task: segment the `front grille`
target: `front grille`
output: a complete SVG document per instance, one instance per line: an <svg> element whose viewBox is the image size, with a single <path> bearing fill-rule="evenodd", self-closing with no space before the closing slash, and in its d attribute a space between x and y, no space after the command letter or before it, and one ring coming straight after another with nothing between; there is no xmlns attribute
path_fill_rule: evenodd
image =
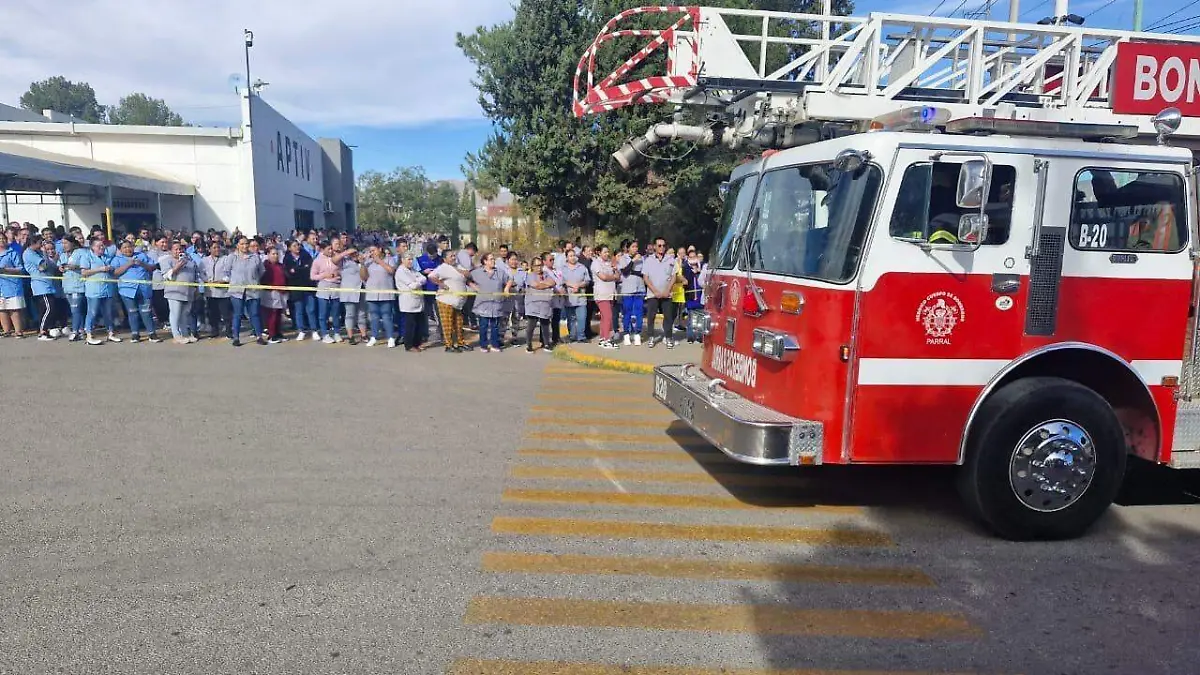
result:
<svg viewBox="0 0 1200 675"><path fill-rule="evenodd" d="M1025 331L1027 335L1048 336L1056 333L1059 290L1066 233L1066 228L1057 227L1053 228L1044 227L1041 232L1039 253L1031 260L1030 282Z"/></svg>

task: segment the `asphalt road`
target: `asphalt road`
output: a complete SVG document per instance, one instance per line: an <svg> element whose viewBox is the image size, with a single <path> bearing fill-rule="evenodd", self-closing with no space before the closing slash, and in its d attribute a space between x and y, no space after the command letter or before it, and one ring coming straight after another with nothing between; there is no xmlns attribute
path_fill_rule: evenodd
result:
<svg viewBox="0 0 1200 675"><path fill-rule="evenodd" d="M651 402L647 377L582 370L540 354L462 355L293 343L271 347L42 344L0 340L0 404L5 412L0 464L0 673L375 673L481 675L748 675L843 672L1193 673L1200 662L1200 505L1200 480L1139 465L1123 500L1088 537L1074 542L1017 544L994 540L961 515L947 470L822 469L801 474L734 465L677 426Z"/></svg>

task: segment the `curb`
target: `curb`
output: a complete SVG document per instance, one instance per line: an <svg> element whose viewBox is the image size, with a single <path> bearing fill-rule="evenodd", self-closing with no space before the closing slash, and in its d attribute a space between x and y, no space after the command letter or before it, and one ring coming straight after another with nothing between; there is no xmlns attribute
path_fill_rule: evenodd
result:
<svg viewBox="0 0 1200 675"><path fill-rule="evenodd" d="M634 374L653 374L654 365L589 355L579 352L562 343L554 350L553 355L556 359L563 360L587 367Z"/></svg>

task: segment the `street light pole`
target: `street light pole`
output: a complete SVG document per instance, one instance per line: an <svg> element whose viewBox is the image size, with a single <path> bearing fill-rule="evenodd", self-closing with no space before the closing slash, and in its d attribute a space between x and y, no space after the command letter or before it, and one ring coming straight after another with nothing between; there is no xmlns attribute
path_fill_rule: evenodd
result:
<svg viewBox="0 0 1200 675"><path fill-rule="evenodd" d="M244 28L244 47L246 74L246 78L245 82L247 101L247 127L251 127L251 111L252 103L250 98L253 94L253 88L250 77L250 49L253 45L254 39L254 35L252 31Z"/></svg>

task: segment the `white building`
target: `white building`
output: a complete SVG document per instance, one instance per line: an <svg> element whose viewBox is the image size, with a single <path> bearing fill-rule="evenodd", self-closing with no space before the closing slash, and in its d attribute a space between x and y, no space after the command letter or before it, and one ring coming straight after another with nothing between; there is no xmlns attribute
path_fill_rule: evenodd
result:
<svg viewBox="0 0 1200 675"><path fill-rule="evenodd" d="M0 105L0 222L31 222L41 227L51 220L66 227L105 224L108 211L118 232L146 225L181 231L214 229L254 234L314 228L352 229L355 221L354 180L351 150L338 139L313 140L257 96L242 97L240 127L158 127L88 124L48 110L44 115Z"/></svg>

